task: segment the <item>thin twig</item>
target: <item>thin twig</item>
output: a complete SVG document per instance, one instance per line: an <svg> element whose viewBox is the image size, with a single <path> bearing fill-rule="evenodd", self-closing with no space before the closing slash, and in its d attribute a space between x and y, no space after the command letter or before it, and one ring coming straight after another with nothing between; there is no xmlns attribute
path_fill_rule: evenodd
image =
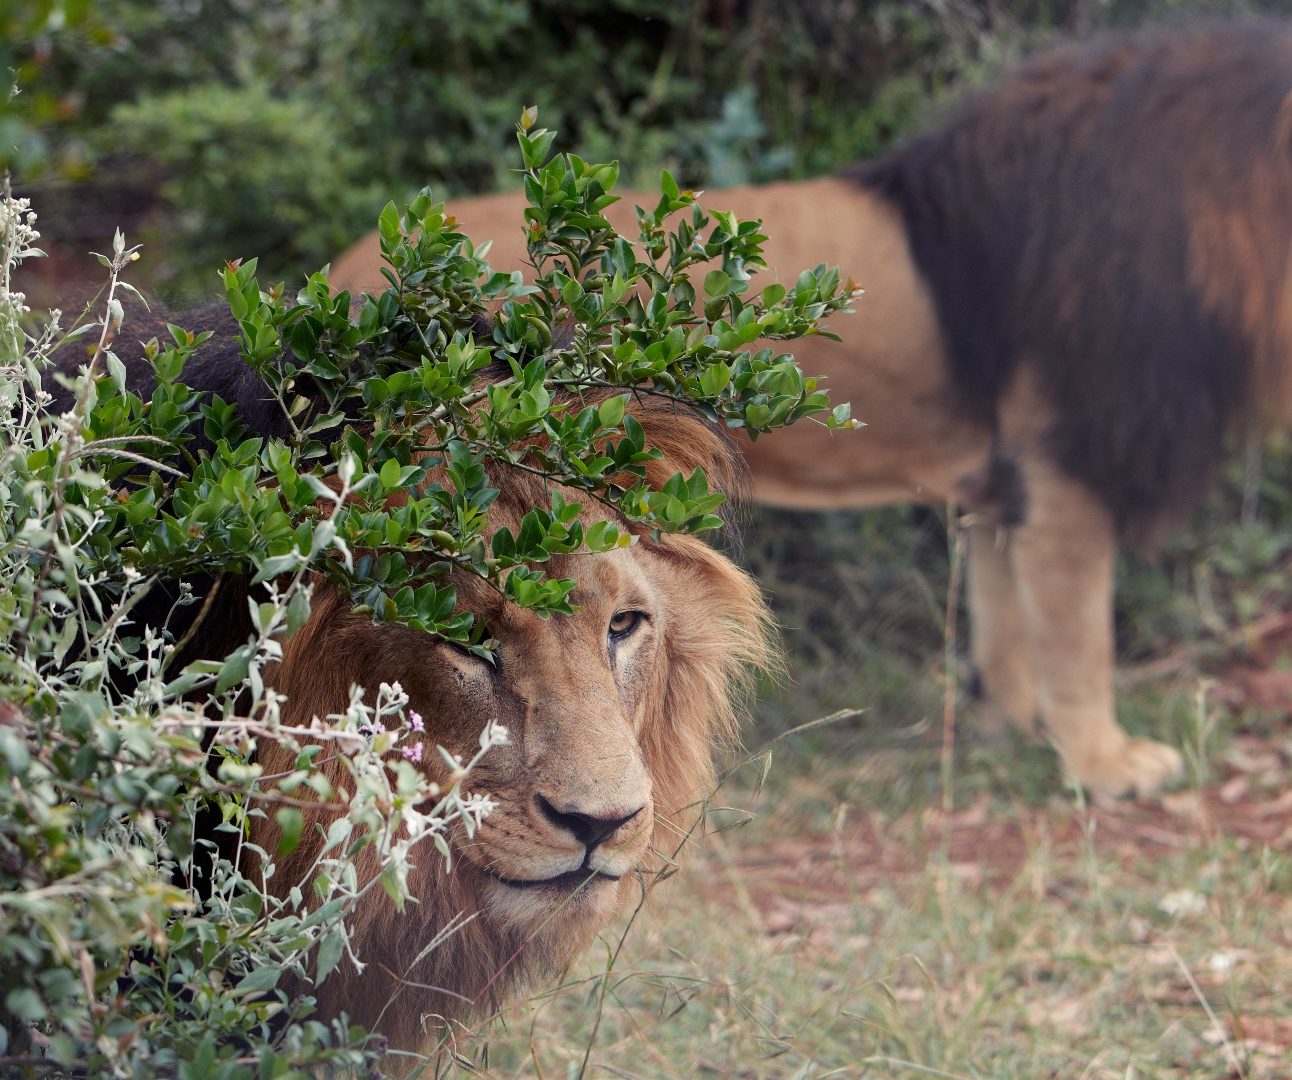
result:
<svg viewBox="0 0 1292 1080"><path fill-rule="evenodd" d="M953 779L957 682L956 673L957 638L957 623L964 559L964 532L953 504L948 509L948 538L951 558L950 573L945 606L943 663L944 685L942 740L940 763L941 804L943 812L949 814L954 810Z"/></svg>

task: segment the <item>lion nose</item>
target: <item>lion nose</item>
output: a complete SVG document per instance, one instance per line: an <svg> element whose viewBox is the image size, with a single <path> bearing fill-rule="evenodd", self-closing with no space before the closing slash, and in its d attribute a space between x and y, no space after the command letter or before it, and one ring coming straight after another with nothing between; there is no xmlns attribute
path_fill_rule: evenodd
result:
<svg viewBox="0 0 1292 1080"><path fill-rule="evenodd" d="M545 818L554 825L569 832L590 851L607 840L623 826L641 813L644 805L622 815L615 814L603 815L588 813L572 808L559 809L541 794L536 794L537 806Z"/></svg>

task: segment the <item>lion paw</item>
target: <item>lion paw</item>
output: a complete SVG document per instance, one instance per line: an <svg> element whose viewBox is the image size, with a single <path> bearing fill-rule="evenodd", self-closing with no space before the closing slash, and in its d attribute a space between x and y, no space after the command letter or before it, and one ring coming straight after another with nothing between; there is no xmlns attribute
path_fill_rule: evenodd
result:
<svg viewBox="0 0 1292 1080"><path fill-rule="evenodd" d="M1148 739L1130 739L1114 754L1103 755L1072 764L1072 770L1077 781L1097 799L1111 799L1129 797L1148 799L1164 786L1183 774L1183 760L1179 752L1170 746Z"/></svg>

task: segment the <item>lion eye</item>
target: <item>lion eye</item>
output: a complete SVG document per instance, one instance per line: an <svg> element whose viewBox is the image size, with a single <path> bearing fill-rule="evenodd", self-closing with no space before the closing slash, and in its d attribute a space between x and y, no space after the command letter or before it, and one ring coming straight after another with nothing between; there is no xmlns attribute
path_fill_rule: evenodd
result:
<svg viewBox="0 0 1292 1080"><path fill-rule="evenodd" d="M496 669L500 666L499 643L486 626L481 632L475 643L465 643L443 639L443 643L451 648L461 656L482 662Z"/></svg>
<svg viewBox="0 0 1292 1080"><path fill-rule="evenodd" d="M613 615L609 623L608 634L613 641L621 641L633 634L648 617L645 612L631 609L617 612Z"/></svg>

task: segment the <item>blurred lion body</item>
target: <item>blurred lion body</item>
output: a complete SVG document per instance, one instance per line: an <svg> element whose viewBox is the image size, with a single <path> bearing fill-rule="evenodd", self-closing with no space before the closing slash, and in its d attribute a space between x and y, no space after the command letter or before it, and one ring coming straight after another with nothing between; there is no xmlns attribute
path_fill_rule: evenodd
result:
<svg viewBox="0 0 1292 1080"><path fill-rule="evenodd" d="M866 290L855 315L834 325L843 342L809 339L795 348L799 361L869 426L859 434L833 434L810 424L744 447L760 500L803 508L863 506L895 501L954 502L971 512L969 584L973 660L994 710L1029 728L1039 720L1075 778L1099 795L1150 794L1181 771L1180 756L1165 745L1129 737L1115 721L1112 580L1118 543L1150 543L1196 505L1233 434L1266 431L1292 418L1292 35L1278 23L1212 21L1181 28L1107 34L1039 54L959 106L947 119L888 155L838 178L716 191L705 203L767 222L769 273L834 261ZM519 194L458 201L450 207L474 239L494 239L493 265L514 269L524 262ZM380 288L376 242L368 237L334 264L333 284L354 289ZM655 200L631 192L608 213L619 230L633 233L632 203Z"/></svg>

